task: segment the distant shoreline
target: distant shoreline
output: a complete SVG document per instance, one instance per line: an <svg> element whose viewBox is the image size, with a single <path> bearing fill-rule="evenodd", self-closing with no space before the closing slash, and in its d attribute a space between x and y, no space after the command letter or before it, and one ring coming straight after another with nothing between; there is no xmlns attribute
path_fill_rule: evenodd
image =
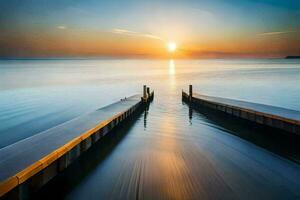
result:
<svg viewBox="0 0 300 200"><path fill-rule="evenodd" d="M300 56L286 56L285 59L300 59Z"/></svg>

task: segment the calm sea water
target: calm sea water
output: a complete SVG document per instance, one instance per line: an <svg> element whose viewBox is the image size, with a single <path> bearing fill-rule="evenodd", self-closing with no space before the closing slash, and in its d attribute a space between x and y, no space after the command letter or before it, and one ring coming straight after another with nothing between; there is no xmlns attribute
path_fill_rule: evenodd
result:
<svg viewBox="0 0 300 200"><path fill-rule="evenodd" d="M51 189L47 189L40 195L44 198L93 199L130 199L134 198L153 199L195 199L199 198L210 199L259 198L263 199L286 198L299 198L300 178L300 170L299 165L287 159L299 161L299 145L273 136L264 136L264 131L249 127L193 110L181 102L181 89L187 89L189 84L193 84L195 91L203 94L238 99L300 110L300 60L267 59L269 60L34 60L0 61L0 148L8 145L69 120L81 114L89 112L126 96L142 92L142 85L146 84L155 90L155 99L147 113L138 117L136 122L122 131L122 137L109 142L108 146L100 147L66 172L58 182L54 182Z"/></svg>

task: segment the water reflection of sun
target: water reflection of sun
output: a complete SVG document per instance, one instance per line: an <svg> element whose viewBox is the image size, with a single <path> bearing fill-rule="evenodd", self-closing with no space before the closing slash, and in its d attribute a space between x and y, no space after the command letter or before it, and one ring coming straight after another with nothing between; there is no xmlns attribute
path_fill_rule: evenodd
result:
<svg viewBox="0 0 300 200"><path fill-rule="evenodd" d="M176 68L175 63L173 59L172 59L170 60L169 61L169 68L168 72L169 76L169 82L173 90L174 88L175 90L176 82Z"/></svg>
<svg viewBox="0 0 300 200"><path fill-rule="evenodd" d="M169 75L175 75L176 72L175 69L176 71L175 67L175 63L173 59L169 60Z"/></svg>

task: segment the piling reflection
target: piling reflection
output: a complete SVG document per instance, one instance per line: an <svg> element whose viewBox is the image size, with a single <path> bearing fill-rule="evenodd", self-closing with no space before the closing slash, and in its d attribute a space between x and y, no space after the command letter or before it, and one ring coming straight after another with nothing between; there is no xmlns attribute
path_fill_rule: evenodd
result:
<svg viewBox="0 0 300 200"><path fill-rule="evenodd" d="M149 108L149 106L146 106L144 110L144 130L146 130L147 126L147 119Z"/></svg>
<svg viewBox="0 0 300 200"><path fill-rule="evenodd" d="M193 110L189 105L189 121L190 125L192 125L193 111Z"/></svg>

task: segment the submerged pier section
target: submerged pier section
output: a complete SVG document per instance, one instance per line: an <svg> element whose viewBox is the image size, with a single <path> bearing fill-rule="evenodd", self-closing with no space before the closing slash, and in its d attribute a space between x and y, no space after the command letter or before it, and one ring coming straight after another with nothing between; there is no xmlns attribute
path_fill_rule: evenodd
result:
<svg viewBox="0 0 300 200"><path fill-rule="evenodd" d="M32 193L40 188L48 182L54 177L69 166L72 162L87 150L100 139L125 120L128 120L132 115L137 114L143 110L154 97L154 92L150 93L150 89L145 86L143 95L136 95L122 99L118 102L112 104L85 115L79 117L33 136L25 139L1 149L0 150L0 198L19 199L27 199Z"/></svg>
<svg viewBox="0 0 300 200"><path fill-rule="evenodd" d="M256 123L262 125L298 135L300 135L300 112L298 111L283 108L267 105L237 100L218 97L207 96L195 93L193 93L192 84L189 87L189 93L182 91L182 100L194 106L199 107L204 107L219 111L230 115L236 117Z"/></svg>

